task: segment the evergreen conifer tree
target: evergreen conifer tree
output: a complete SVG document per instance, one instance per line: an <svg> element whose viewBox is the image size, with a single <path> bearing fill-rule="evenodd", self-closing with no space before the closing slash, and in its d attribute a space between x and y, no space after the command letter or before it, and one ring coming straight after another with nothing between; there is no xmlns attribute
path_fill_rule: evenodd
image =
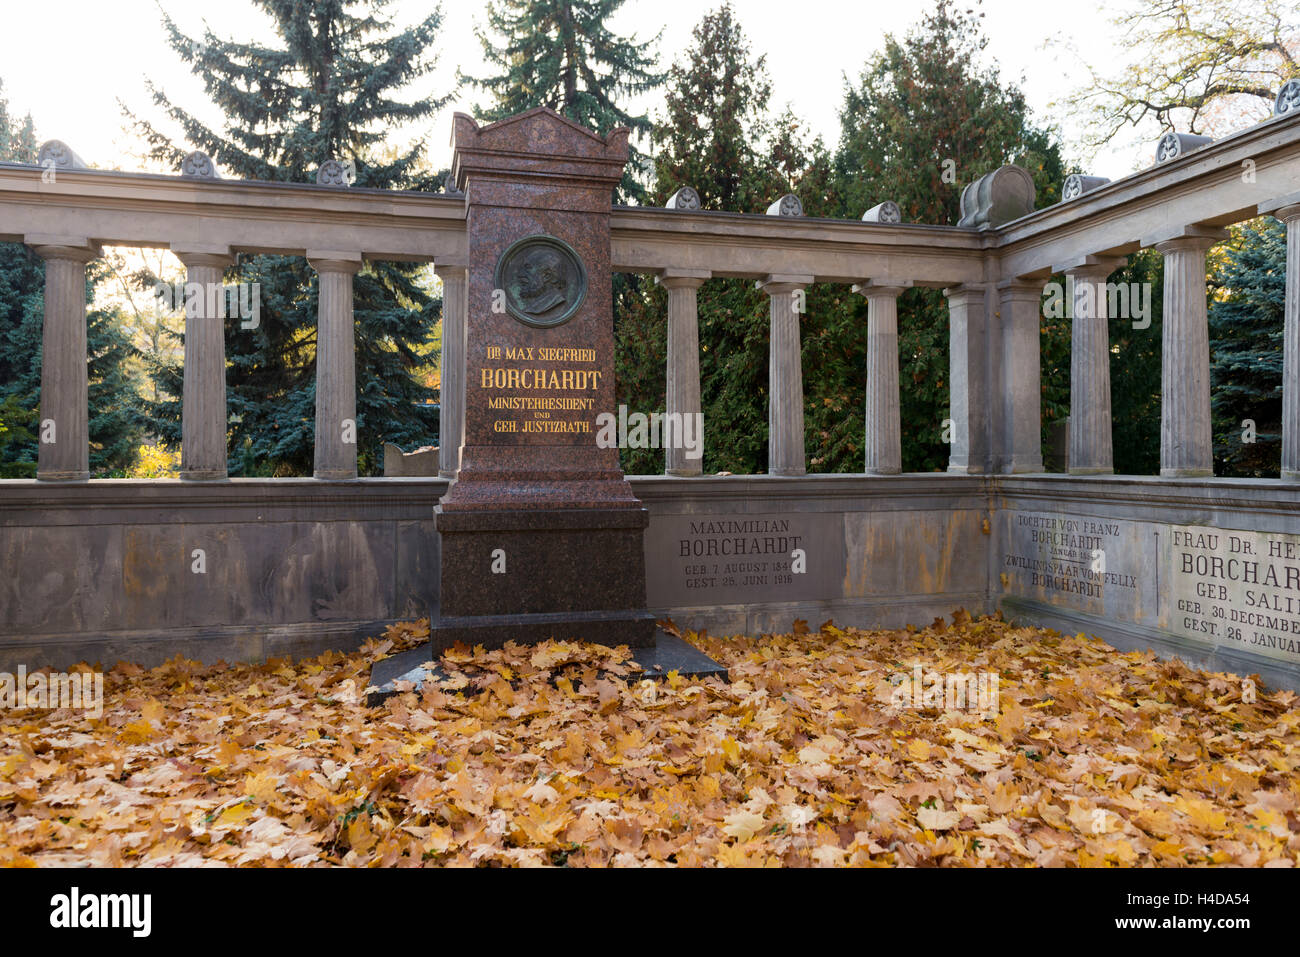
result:
<svg viewBox="0 0 1300 957"><path fill-rule="evenodd" d="M226 115L223 129L212 129L151 85L153 102L181 131L186 147L206 151L219 166L242 178L313 183L316 171L327 158L349 165L356 187L434 190L439 185L424 165L422 143L398 151L384 146L394 127L428 117L446 102L446 98L399 99L396 92L429 73L437 59L429 53L442 20L437 9L415 25L400 30L385 13L390 0L257 0L270 19L278 42L271 44L222 40L210 32L190 39L165 15L164 24L174 51L204 83L206 94ZM318 282L313 269L300 257L241 255L230 279L260 284L260 322L254 330L235 322L226 324L232 474L290 475L311 473L314 441L315 335ZM426 361L441 305L426 288L426 269L410 263L369 262L354 279L359 469L363 475L381 470L384 441L410 447L436 442L435 394L417 375ZM151 121L128 114L149 144L151 157L177 167L186 150ZM158 410L173 441L180 431L180 368L156 370L172 398Z"/></svg>
<svg viewBox="0 0 1300 957"><path fill-rule="evenodd" d="M984 39L977 16L940 0L905 38L887 37L884 49L845 90L840 143L833 157L807 136L789 110L773 119L769 111L770 90L762 58L753 58L728 4L702 19L687 57L670 75L667 115L657 131L655 203L661 203L681 184L698 189L705 208L758 213L786 190L799 194L807 215L857 219L865 209L889 198L900 204L906 222L949 224L957 222L961 186L1010 161L1026 166L1034 176L1040 206L1056 201L1065 171L1054 135L1032 125L1022 93L979 62ZM760 472L767 468L768 300L750 281L711 279L699 291L702 393L706 430L705 471ZM863 404L866 386L866 301L841 285L814 284L806 290L807 313L801 319L805 396L805 447L810 471L858 472L863 468ZM916 289L902 294L899 329L904 470L945 469L949 450L942 440L943 420L949 416L948 308L938 290ZM663 293L647 295L643 321L620 321L620 388L648 403L662 395ZM1045 357L1068 368L1069 326L1057 325L1046 331ZM1068 382L1053 385L1043 397L1046 417L1068 407ZM643 356L659 381L636 370ZM952 159L954 175L946 180L944 159Z"/></svg>
<svg viewBox="0 0 1300 957"><path fill-rule="evenodd" d="M1034 178L1039 208L1057 201L1066 172L1056 135L1033 125L1023 93L980 60L987 42L977 7L960 8L950 0L939 0L904 38L886 37L883 51L867 64L856 83L847 83L841 115L841 140L834 160L840 206L837 215L852 218L887 198L899 203L905 222L951 224L958 222L962 187L1007 163L1022 165ZM949 414L948 308L938 290L916 289L904 293L898 306L904 471L945 469L949 450L942 440L942 423ZM845 364L840 394L857 397L865 393L865 336L858 336L861 352ZM1068 367L1069 326L1060 324L1046 328L1043 355ZM1068 407L1068 383L1055 383L1044 395L1044 429L1050 428L1054 412ZM845 335L866 327L866 301L850 300L852 319L846 323L830 317ZM835 436L838 425L827 418L822 430ZM842 456L835 459L836 471L851 463Z"/></svg>
<svg viewBox="0 0 1300 957"><path fill-rule="evenodd" d="M1239 226L1223 256L1213 264L1210 283L1221 292L1210 297L1209 317L1211 357L1212 403L1216 474L1249 477L1276 477L1280 467L1281 443L1283 346L1285 299L1286 227L1270 217ZM1253 423L1254 443L1243 439L1251 437L1245 419Z"/></svg>
<svg viewBox="0 0 1300 957"><path fill-rule="evenodd" d="M656 147L654 184L648 201L661 206L679 187L690 186L699 193L704 210L759 212L791 187L805 156L791 156L790 138L778 139L769 110L771 87L764 56L755 57L729 3L702 17L694 29L692 45L669 72L665 113L655 127L652 139ZM704 472L756 473L766 470L768 365L768 299L750 280L714 278L698 290L701 396L705 430ZM635 409L663 409L665 400L666 296L662 289L646 287L617 312L616 379L620 401ZM626 450L622 458L625 470L650 473L663 470L663 453L656 450Z"/></svg>
<svg viewBox="0 0 1300 957"><path fill-rule="evenodd" d="M35 477L37 459L37 425L40 403L44 278L44 265L34 251L22 244L0 243L0 478ZM120 475L133 463L138 445L149 422L128 368L133 351L116 309L89 309L87 323L90 468L93 476ZM32 165L32 176L42 175L35 165L39 147L30 113L19 124L13 121L0 83L0 161ZM102 264L92 263L88 269L88 301L93 301L95 286L105 278Z"/></svg>
<svg viewBox="0 0 1300 957"><path fill-rule="evenodd" d="M626 0L496 0L488 8L488 31L478 31L487 61L501 72L482 78L465 78L491 95L491 103L477 111L479 118L493 122L543 105L604 136L615 127L627 126L635 138L649 134L652 125L647 115L631 115L625 107L626 98L647 93L662 85L663 75L655 71L655 58L647 49L658 41L658 35L647 42L613 34L607 23ZM622 200L644 201L646 191L637 174L648 165L645 157L634 144L619 192Z"/></svg>

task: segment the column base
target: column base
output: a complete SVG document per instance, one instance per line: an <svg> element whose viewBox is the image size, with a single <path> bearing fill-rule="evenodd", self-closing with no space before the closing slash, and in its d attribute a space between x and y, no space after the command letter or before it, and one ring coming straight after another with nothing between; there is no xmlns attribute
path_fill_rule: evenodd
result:
<svg viewBox="0 0 1300 957"><path fill-rule="evenodd" d="M1031 474L1042 473L1046 471L1043 464L1042 459L1025 462L1013 462L1004 467L1003 474Z"/></svg>
<svg viewBox="0 0 1300 957"><path fill-rule="evenodd" d="M664 475L679 477L701 477L703 474L702 468L688 469L667 469Z"/></svg>
<svg viewBox="0 0 1300 957"><path fill-rule="evenodd" d="M179 477L183 480L192 481L223 481L228 479L228 475L226 470L195 470L185 470L181 472Z"/></svg>
<svg viewBox="0 0 1300 957"><path fill-rule="evenodd" d="M1300 471L1292 470L1282 470L1280 478L1285 482L1300 483Z"/></svg>
<svg viewBox="0 0 1300 957"><path fill-rule="evenodd" d="M318 480L340 481L349 480L356 480L358 476L356 470L315 470L313 477Z"/></svg>
<svg viewBox="0 0 1300 957"><path fill-rule="evenodd" d="M1082 476L1091 475L1114 475L1114 467L1072 467L1068 470L1070 475L1078 475Z"/></svg>
<svg viewBox="0 0 1300 957"><path fill-rule="evenodd" d="M790 477L800 477L804 476L808 473L805 468L795 469L773 469L769 468L767 474L771 476Z"/></svg>
<svg viewBox="0 0 1300 957"><path fill-rule="evenodd" d="M38 470L36 477L40 481L62 482L83 481L89 480L90 474L88 471L73 471L51 470L42 471Z"/></svg>
<svg viewBox="0 0 1300 957"><path fill-rule="evenodd" d="M1163 478L1212 478L1214 474L1212 469L1194 468L1161 468L1160 475Z"/></svg>
<svg viewBox="0 0 1300 957"><path fill-rule="evenodd" d="M897 475L901 474L901 468L886 467L882 468L865 468L863 474L870 476L884 476Z"/></svg>

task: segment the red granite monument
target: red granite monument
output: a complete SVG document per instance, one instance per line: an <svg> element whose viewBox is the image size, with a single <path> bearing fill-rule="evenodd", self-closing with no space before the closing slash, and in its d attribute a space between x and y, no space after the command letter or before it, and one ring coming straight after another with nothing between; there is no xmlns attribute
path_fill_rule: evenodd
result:
<svg viewBox="0 0 1300 957"><path fill-rule="evenodd" d="M614 408L610 217L612 196L628 157L628 130L619 128L602 138L548 109L538 109L483 127L466 114L455 115L453 176L466 197L469 262L465 435L459 476L436 510L441 543L441 616L434 629L434 650L458 641L490 647L511 640L577 639L644 647L654 643L655 624L645 609L644 531L648 517L619 468L617 450L597 447L596 416Z"/></svg>

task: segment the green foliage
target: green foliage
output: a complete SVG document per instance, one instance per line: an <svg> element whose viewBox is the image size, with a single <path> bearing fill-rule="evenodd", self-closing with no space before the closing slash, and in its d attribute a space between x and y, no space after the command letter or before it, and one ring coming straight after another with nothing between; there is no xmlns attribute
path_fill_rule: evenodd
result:
<svg viewBox="0 0 1300 957"><path fill-rule="evenodd" d="M1286 227L1268 217L1236 228L1229 247L1213 266L1210 282L1212 291L1209 313L1211 352L1212 407L1216 468L1216 474L1247 477L1276 477L1280 466L1281 442L1283 346L1285 298ZM1254 444L1243 442L1243 421L1247 419L1253 420L1257 435Z"/></svg>
<svg viewBox="0 0 1300 957"><path fill-rule="evenodd" d="M26 407L20 396L11 394L0 400L0 478L35 478L36 464L29 452L35 448L36 436L35 432L37 415L34 409Z"/></svg>
<svg viewBox="0 0 1300 957"><path fill-rule="evenodd" d="M38 452L37 440L40 399L43 318L44 264L30 248L19 244L2 243L0 251L0 478L35 477ZM150 422L129 375L129 361L135 353L116 310L91 309L87 316L89 423L89 462L92 475L100 476L127 467L134 458L135 447ZM0 94L0 161L35 164L38 148L31 115L17 125L10 119L6 100ZM88 269L87 300L93 301L95 287L104 280L104 268L94 262Z"/></svg>
<svg viewBox="0 0 1300 957"><path fill-rule="evenodd" d="M783 192L796 191L810 216L853 218L885 199L895 199L909 222L952 224L959 218L960 186L1011 161L1027 167L1035 179L1040 205L1056 202L1065 173L1056 133L1033 126L1022 93L977 62L985 43L977 15L940 0L906 38L887 37L884 51L867 64L856 83L846 83L840 144L833 154L803 132L788 110L774 119L769 111L770 87L763 57L754 58L729 4L705 16L696 28L692 46L670 72L666 114L656 127L654 204L662 204L680 185L694 186L705 208L758 213ZM706 436L705 471L762 472L767 468L768 300L749 280L714 278L699 290L700 362ZM805 442L810 472L861 472L863 465L863 408L866 386L866 301L843 286L815 284L807 289L807 312L801 321L805 398ZM899 342L904 470L921 471L946 469L949 449L941 437L949 406L947 305L939 290L913 289L899 299ZM662 408L665 297L658 291L640 298L618 313L620 401L644 410ZM1068 368L1069 323L1044 326L1044 351L1049 369ZM1068 407L1068 374L1064 385L1045 389L1045 405L1053 418ZM661 468L661 456L638 451L623 456L638 472ZM953 160L956 177L944 182L945 160Z"/></svg>
<svg viewBox="0 0 1300 957"><path fill-rule="evenodd" d="M1132 255L1127 265L1109 277L1111 283L1150 285L1150 327L1135 330L1133 318L1113 318L1109 320L1110 365L1112 399L1112 437L1115 473L1120 474L1153 475L1159 473L1160 459L1162 348L1163 257L1154 250L1143 250Z"/></svg>
<svg viewBox="0 0 1300 957"><path fill-rule="evenodd" d="M755 212L794 187L810 168L827 180L828 161L818 143L806 151L800 143L799 130L788 114L773 122L768 113L770 87L763 56L755 59L729 4L702 18L694 30L692 46L670 71L665 116L657 123L652 138L657 147L651 204L662 205L679 186L690 185L700 193L703 208ZM701 394L705 431L704 471L750 473L766 470L768 365L768 299L749 279L711 279L698 292ZM618 398L636 412L663 409L666 344L666 295L660 290L640 289L640 294L619 299L616 310ZM663 455L656 450L626 450L621 458L626 471L661 472Z"/></svg>
<svg viewBox="0 0 1300 957"><path fill-rule="evenodd" d="M1005 84L995 68L980 68L978 60L987 43L978 20L984 15L957 9L946 0L940 0L902 40L887 35L883 51L865 66L856 84L847 82L841 116L841 141L835 165L843 189L845 215L860 213L885 199L894 199L909 222L951 224L958 222L961 187L1011 161L1025 167L1033 174L1040 206L1056 202L1065 171L1054 135L1032 127L1024 95L1015 85Z"/></svg>
<svg viewBox="0 0 1300 957"><path fill-rule="evenodd" d="M447 98L398 99L397 93L426 75L436 63L430 52L442 18L438 9L410 28L397 29L384 14L385 0L325 0L312 4L275 0L258 0L278 36L276 46L222 40L208 31L200 42L183 35L168 16L163 19L173 50L203 82L208 97L226 116L223 130L213 130L151 85L154 105L182 131L185 143L209 153L217 163L246 179L311 182L319 165L330 157L353 165L357 188L439 189L423 162L422 142L400 152L384 147L395 126L430 117ZM317 276L301 257L241 255L226 281L260 283L260 323L254 330L227 323L226 340L231 473L248 475L298 475L311 473L314 443ZM428 348L441 307L427 289L423 266L408 263L369 262L353 281L356 334L358 465L361 475L381 472L384 441L410 447L435 442L434 391L420 380L419 372L433 357ZM164 437L173 442L179 437L181 368L156 365L153 371L169 395L155 406ZM132 117L153 158L177 165L186 151L150 121Z"/></svg>
<svg viewBox="0 0 1300 957"><path fill-rule="evenodd" d="M501 71L492 76L466 80L491 94L492 103L476 111L479 117L493 122L543 105L604 136L618 126L628 127L636 138L650 133L652 123L646 115L630 115L621 104L627 97L644 94L662 85L663 75L655 70L655 59L649 48L659 41L658 35L648 41L614 35L607 25L626 0L497 0L488 7L488 33L478 32L487 61ZM648 164L647 158L633 144L629 166L619 190L623 198L644 201L646 194L640 175Z"/></svg>
<svg viewBox="0 0 1300 957"><path fill-rule="evenodd" d="M89 461L92 474L118 471L130 468L147 431L155 424L131 376L130 361L139 355L123 326L122 317L118 309L92 309L87 314L89 437ZM88 299L95 287L105 281L108 267L97 259L88 266Z"/></svg>
<svg viewBox="0 0 1300 957"><path fill-rule="evenodd" d="M841 205L835 214L850 219L887 198L898 202L905 222L955 224L959 218L962 186L1010 162L1023 166L1033 175L1039 207L1056 202L1066 173L1056 133L1033 126L1023 92L1002 80L996 69L979 67L979 57L987 42L978 23L983 14L940 0L904 38L886 37L884 50L865 66L856 84L847 83L841 115L841 141L834 162ZM948 307L938 290L914 290L899 299L901 415L904 471L926 471L947 468L948 448L942 441L942 421L949 416ZM839 336L858 345L842 373L842 391L856 396L865 394L865 341L866 302L849 301L846 315L828 318ZM1068 363L1069 327L1048 323L1042 328L1044 370ZM1058 387L1044 393L1045 420L1058 415L1063 400ZM857 471L862 467L847 460L847 446L842 454L826 450L835 471ZM1068 409L1068 383L1063 402Z"/></svg>

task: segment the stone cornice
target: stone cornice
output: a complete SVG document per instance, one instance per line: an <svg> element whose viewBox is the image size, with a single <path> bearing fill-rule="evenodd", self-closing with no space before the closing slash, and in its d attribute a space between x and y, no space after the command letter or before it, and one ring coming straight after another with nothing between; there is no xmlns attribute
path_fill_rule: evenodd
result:
<svg viewBox="0 0 1300 957"><path fill-rule="evenodd" d="M998 232L997 252L1003 277L1049 274L1056 264L1085 255L1126 254L1139 249L1145 236L1190 225L1223 226L1257 217L1259 206L1292 191L1300 178L1300 118L1299 114L1268 119L1171 161L1151 167L1102 186L1068 202L1054 204L1003 226Z"/></svg>
<svg viewBox="0 0 1300 957"><path fill-rule="evenodd" d="M1220 227L1255 217L1295 191L1300 179L1300 114L1274 117L1197 150L989 230L930 225L882 223L644 207L611 208L611 241L614 270L653 274L679 269L753 280L772 274L810 275L818 282L858 283L865 277L892 277L935 288L1047 275L1056 267L1084 256L1122 255L1138 249L1146 238L1190 226ZM181 176L61 168L54 183L43 183L41 167L0 163L0 241L20 241L29 234L78 235L105 245L167 246L176 243L211 242L239 251L302 255L309 248L354 249L367 258L467 263L465 196L238 180L198 180Z"/></svg>
<svg viewBox="0 0 1300 957"><path fill-rule="evenodd" d="M710 271L714 276L757 279L773 274L805 274L820 282L856 283L872 275L908 277L918 285L938 287L983 279L983 251L990 245L986 233L949 226L867 223L858 221L709 211L690 211L644 207L615 207L611 220L613 265L617 271L654 272L674 268Z"/></svg>
<svg viewBox="0 0 1300 957"><path fill-rule="evenodd" d="M205 180L153 174L94 170L58 171L56 183L42 183L40 167L0 163L0 241L22 242L24 233L78 233L106 245L166 246L200 242L225 245L236 251L303 255L308 248L355 248L372 259L420 260L466 258L463 198L431 193L354 188L345 190L311 184L232 180Z"/></svg>
<svg viewBox="0 0 1300 957"><path fill-rule="evenodd" d="M29 525L35 515L52 524L111 524L127 520L127 513L135 513L142 520L167 524L194 520L196 510L212 513L212 522L234 520L232 510L237 510L242 520L274 521L314 513L323 508L340 509L340 521L352 520L355 509L373 509L378 517L422 518L445 492L449 482L439 477L415 478L375 478L341 482L307 478L253 479L236 478L224 481L196 483L178 479L128 480L94 480L71 483L52 483L26 479L0 480L0 527Z"/></svg>

